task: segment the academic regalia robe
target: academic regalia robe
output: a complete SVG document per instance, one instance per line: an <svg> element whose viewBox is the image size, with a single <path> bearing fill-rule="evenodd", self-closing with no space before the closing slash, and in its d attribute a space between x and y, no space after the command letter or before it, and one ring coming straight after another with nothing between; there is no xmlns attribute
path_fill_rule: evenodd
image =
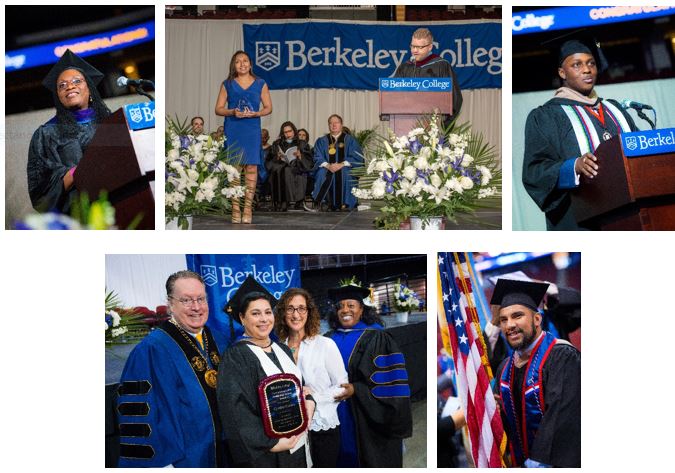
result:
<svg viewBox="0 0 675 473"><path fill-rule="evenodd" d="M460 113L463 100L459 82L449 62L435 54L431 54L422 61L416 62L408 61L401 64L395 72L394 77L419 77L423 78L432 77L448 77L452 78L453 90L452 89L453 109L452 116L448 117L446 122L450 121Z"/></svg>
<svg viewBox="0 0 675 473"><path fill-rule="evenodd" d="M269 174L269 181L272 201L276 203L285 202L295 202L304 200L307 183L307 175L312 170L314 162L309 145L304 140L293 139L292 143L288 143L284 140L276 140L265 157L265 166ZM284 153L293 146L297 147L301 154L301 159L295 159L290 163L277 159L278 153Z"/></svg>
<svg viewBox="0 0 675 473"><path fill-rule="evenodd" d="M267 376L258 359L248 346L246 341L239 341L232 345L223 355L219 369L217 394L219 410L233 467L269 467L306 468L305 446L292 454L287 451L276 453L269 452L279 440L267 436L264 431L258 394L258 384ZM293 359L290 349L283 344L279 344L286 354ZM281 371L282 368L273 352L271 358Z"/></svg>
<svg viewBox="0 0 675 473"><path fill-rule="evenodd" d="M541 106L531 111L527 118L525 130L525 148L522 179L525 189L539 207L546 215L547 230L580 230L585 229L577 224L571 206L570 190L574 185L562 184L566 181L565 174L573 173L573 169L560 171L564 166L574 166L570 161L582 155L581 149L571 121L562 105L581 106L586 104L563 98L553 98ZM592 124L600 137L606 131L612 136L619 134L620 126L607 114L607 107L605 111L605 127L593 114L588 114ZM625 118L631 130L637 129L631 117L620 109L617 103L610 100ZM600 168L598 173L602 173L602 163L598 163Z"/></svg>
<svg viewBox="0 0 675 473"><path fill-rule="evenodd" d="M338 467L402 467L402 439L412 436L412 419L408 378L402 353L391 336L378 324L370 325L360 322L351 329L339 329L325 334L335 341L340 351L348 373L349 381L354 387L354 395L349 399L340 403L338 410L340 422L341 440Z"/></svg>
<svg viewBox="0 0 675 473"><path fill-rule="evenodd" d="M164 322L141 341L130 354L121 377L117 410L119 415L120 433L120 467L164 467L171 464L175 467L214 467L222 464L224 444L217 409L215 387L208 386L204 376L208 368L218 369L219 354L225 347L227 342L224 335L204 327L203 334L208 351L208 366L197 350L197 345L191 345L185 337L191 337L185 332L181 333L171 322Z"/></svg>
<svg viewBox="0 0 675 473"><path fill-rule="evenodd" d="M356 197L352 194L352 190L357 184L356 179L352 177L351 170L356 167L363 166L364 162L360 145L351 135L343 133L335 140L329 133L317 140L314 147L314 158L316 171L313 198L318 203L326 201L334 208L339 210L343 205L353 209L357 203ZM322 166L323 163L340 163L346 161L351 165L346 166L336 173L332 173ZM334 144L335 154L330 154L330 144Z"/></svg>
<svg viewBox="0 0 675 473"><path fill-rule="evenodd" d="M543 366L541 381L543 387L544 407L543 416L527 457L538 462L557 467L581 467L581 368L580 353L571 345L560 342L552 347L550 354ZM522 387L527 365L515 369L511 385L516 412L522 412ZM504 426L509 439L514 439L518 435L508 421L502 404L501 409ZM500 366L496 376L501 374L509 358L507 358ZM496 383L496 390L499 391L499 383Z"/></svg>
<svg viewBox="0 0 675 473"><path fill-rule="evenodd" d="M34 133L30 143L27 166L28 189L33 207L40 212L55 211L62 213L69 213L72 202L77 198L77 191L73 185L67 192L64 188L63 177L70 169L78 164L83 155L84 151L94 136L97 127L93 119L93 110L88 109L75 114L77 122L77 134L73 137L65 137L59 129L55 117L37 129Z"/></svg>

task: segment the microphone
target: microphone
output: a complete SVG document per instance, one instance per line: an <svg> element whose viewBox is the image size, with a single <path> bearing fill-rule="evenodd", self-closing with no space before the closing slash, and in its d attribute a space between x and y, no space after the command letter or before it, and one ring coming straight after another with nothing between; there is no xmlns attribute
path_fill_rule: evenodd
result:
<svg viewBox="0 0 675 473"><path fill-rule="evenodd" d="M626 99L625 99L620 102L621 106L625 109L630 108L632 108L636 110L641 110L645 109L650 110L655 110L652 106L633 101Z"/></svg>
<svg viewBox="0 0 675 473"><path fill-rule="evenodd" d="M130 79L124 76L120 76L116 82L118 87L135 86L135 87L150 86L154 89L154 84L152 81L141 79Z"/></svg>

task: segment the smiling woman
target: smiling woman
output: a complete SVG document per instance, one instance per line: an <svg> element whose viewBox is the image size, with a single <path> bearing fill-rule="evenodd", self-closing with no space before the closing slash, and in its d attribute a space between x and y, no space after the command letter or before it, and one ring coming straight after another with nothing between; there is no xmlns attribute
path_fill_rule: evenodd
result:
<svg viewBox="0 0 675 473"><path fill-rule="evenodd" d="M104 78L102 73L68 49L43 80L43 85L52 92L57 115L35 131L30 144L27 168L28 189L33 207L39 211L55 211L68 213L72 202L77 198L77 193L73 186L73 177L75 169L94 135L97 127L101 120L109 115L110 111L101 98L95 86Z"/></svg>

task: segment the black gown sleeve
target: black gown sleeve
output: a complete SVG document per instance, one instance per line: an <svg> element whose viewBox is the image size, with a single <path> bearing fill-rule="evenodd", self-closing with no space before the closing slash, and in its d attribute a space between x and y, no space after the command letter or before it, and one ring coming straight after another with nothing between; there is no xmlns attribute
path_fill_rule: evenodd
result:
<svg viewBox="0 0 675 473"><path fill-rule="evenodd" d="M292 161L291 165L296 173L302 173L310 171L314 167L314 162L311 150L308 144L304 141L300 140L298 143L298 150L300 151L302 159L297 159Z"/></svg>
<svg viewBox="0 0 675 473"><path fill-rule="evenodd" d="M580 414L581 416L581 355L573 346L566 344L557 344L553 349L544 367L543 374L545 410L541 423L530 451L530 458L539 462L558 467L579 467L581 462Z"/></svg>
<svg viewBox="0 0 675 473"><path fill-rule="evenodd" d="M41 212L52 210L63 211L67 207L68 193L64 188L63 177L70 168L69 164L76 165L69 159L63 160L53 142L52 137L56 129L55 126L43 125L35 131L30 143L27 165L27 171L28 189L32 205L35 209Z"/></svg>
<svg viewBox="0 0 675 473"><path fill-rule="evenodd" d="M453 111L452 118L458 116L461 110L463 98L459 82L453 69L449 62L443 61L441 64L443 65L440 72L440 76L447 77L451 77L453 86L452 94L453 98Z"/></svg>

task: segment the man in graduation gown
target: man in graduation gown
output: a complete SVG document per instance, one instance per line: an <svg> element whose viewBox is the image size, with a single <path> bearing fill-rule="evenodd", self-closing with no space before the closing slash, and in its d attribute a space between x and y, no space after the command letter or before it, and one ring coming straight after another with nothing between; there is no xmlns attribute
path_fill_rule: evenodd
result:
<svg viewBox="0 0 675 473"><path fill-rule="evenodd" d="M502 362L495 375L499 379L494 388L500 399L500 408L503 422L508 438L512 466L541 467L581 467L581 423L580 419L581 375L580 353L568 342L556 338L541 329L541 316L537 309L547 290L548 283L499 278L490 303L499 307L499 318L500 328L514 352Z"/></svg>
<svg viewBox="0 0 675 473"><path fill-rule="evenodd" d="M460 112L463 100L459 82L449 62L432 52L434 46L432 33L426 28L419 28L413 34L411 41L411 56L410 60L401 64L395 72L394 77L418 77L425 78L430 77L445 78L450 77L452 80L452 96L453 112L451 116L446 117L445 123L451 122Z"/></svg>
<svg viewBox="0 0 675 473"><path fill-rule="evenodd" d="M224 445L216 398L217 372L221 354L228 344L225 336L205 326L209 314L204 283L199 275L190 271L179 271L169 277L166 284L169 310L172 318L157 327L136 346L127 360L119 385L117 411L119 418L120 444L119 467L209 467L224 466Z"/></svg>
<svg viewBox="0 0 675 473"><path fill-rule="evenodd" d="M338 415L340 422L340 450L337 467L402 467L402 439L412 436L412 419L408 378L403 355L393 338L385 331L379 318L364 305L363 300L370 295L370 290L352 285L330 290L329 295L337 304L337 312L331 315L329 323L333 329L325 335L336 342L349 376L349 382L345 394L335 399L341 401L338 407Z"/></svg>
<svg viewBox="0 0 675 473"><path fill-rule="evenodd" d="M525 132L525 150L522 179L526 191L545 214L547 230L584 230L576 221L571 206L570 191L579 185L580 174L592 179L602 172L601 165L594 154L596 148L603 142L621 133L633 131L637 129L632 119L615 100L601 99L594 89L598 73L606 67L606 63L597 45L589 45L576 39L564 42L560 48L558 74L564 85L556 91L554 97L543 105L531 111L527 118Z"/></svg>
<svg viewBox="0 0 675 473"><path fill-rule="evenodd" d="M98 123L111 113L101 98L96 87L104 76L101 72L67 49L63 55L43 80L43 85L52 92L56 113L54 117L35 131L30 143L27 167L28 190L33 207L40 212L53 211L68 213L77 193L73 185L73 174L86 148L95 134Z"/></svg>
<svg viewBox="0 0 675 473"><path fill-rule="evenodd" d="M357 203L356 197L352 194L352 190L357 184L356 180L351 173L351 169L362 166L364 162L360 145L353 136L343 131L343 120L339 115L333 114L328 118L329 133L316 141L314 148L314 159L316 172L314 189L313 194L314 208L319 209L323 203L331 210L347 210L355 207Z"/></svg>

